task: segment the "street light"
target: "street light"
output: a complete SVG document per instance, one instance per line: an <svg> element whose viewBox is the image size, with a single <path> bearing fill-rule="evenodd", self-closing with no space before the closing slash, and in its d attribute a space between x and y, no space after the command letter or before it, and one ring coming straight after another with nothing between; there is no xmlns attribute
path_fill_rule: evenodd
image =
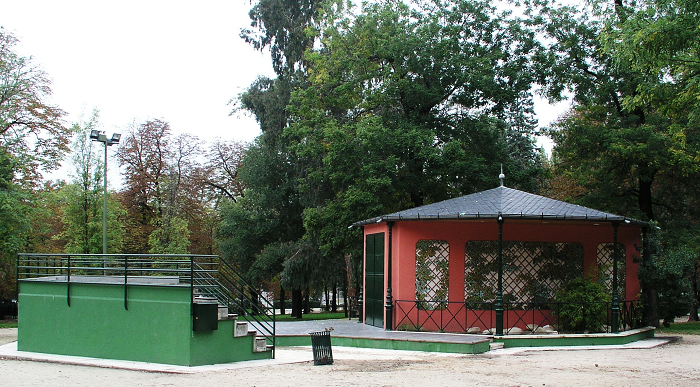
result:
<svg viewBox="0 0 700 387"><path fill-rule="evenodd" d="M104 158L104 189L103 212L103 254L107 255L107 147L118 143L122 134L116 133L113 134L111 139L108 139L104 132L96 130L92 130L90 134L90 140L104 143L105 147Z"/></svg>

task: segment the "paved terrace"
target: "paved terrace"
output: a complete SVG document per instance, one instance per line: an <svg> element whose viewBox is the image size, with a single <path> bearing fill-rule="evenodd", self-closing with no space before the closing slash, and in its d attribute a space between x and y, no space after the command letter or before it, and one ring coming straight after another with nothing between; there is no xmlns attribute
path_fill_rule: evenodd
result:
<svg viewBox="0 0 700 387"><path fill-rule="evenodd" d="M276 325L276 333L278 337L307 335L312 332L317 332L332 329L331 337L354 338L378 340L385 340L442 343L471 344L490 341L490 337L477 335L457 334L426 332L386 331L381 328L359 323L355 320L338 319L336 320L324 320L285 322L278 322Z"/></svg>

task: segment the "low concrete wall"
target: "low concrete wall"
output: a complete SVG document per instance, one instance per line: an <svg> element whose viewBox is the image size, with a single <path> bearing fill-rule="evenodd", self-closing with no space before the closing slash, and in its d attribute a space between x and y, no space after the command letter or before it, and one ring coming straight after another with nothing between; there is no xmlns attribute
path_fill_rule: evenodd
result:
<svg viewBox="0 0 700 387"><path fill-rule="evenodd" d="M626 344L648 338L654 337L655 331L654 327L648 327L616 333L586 334L564 334L542 335L518 335L494 337L493 341L503 343L505 348L518 347L568 346L608 345L619 345Z"/></svg>

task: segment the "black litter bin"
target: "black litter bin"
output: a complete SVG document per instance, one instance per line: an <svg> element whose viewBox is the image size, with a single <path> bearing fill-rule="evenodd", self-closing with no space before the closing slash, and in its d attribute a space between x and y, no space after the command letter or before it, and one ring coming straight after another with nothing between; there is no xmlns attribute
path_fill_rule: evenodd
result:
<svg viewBox="0 0 700 387"><path fill-rule="evenodd" d="M311 338L314 362L314 365L328 365L333 364L333 360L332 353L330 331L323 331L321 332L314 332L310 333Z"/></svg>

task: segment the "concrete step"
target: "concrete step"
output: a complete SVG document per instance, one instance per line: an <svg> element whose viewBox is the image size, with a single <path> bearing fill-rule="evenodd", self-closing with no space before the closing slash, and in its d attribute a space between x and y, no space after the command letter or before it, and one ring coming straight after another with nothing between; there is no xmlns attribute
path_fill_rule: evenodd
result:
<svg viewBox="0 0 700 387"><path fill-rule="evenodd" d="M234 337L240 337L247 336L249 333L248 327L248 323L243 321L236 321L234 327Z"/></svg>
<svg viewBox="0 0 700 387"><path fill-rule="evenodd" d="M267 344L267 340L263 337L256 337L254 340L253 352L264 352L270 350L269 346Z"/></svg>
<svg viewBox="0 0 700 387"><path fill-rule="evenodd" d="M500 349L504 348L504 343L500 342L491 342L489 346L491 351L492 350Z"/></svg>

